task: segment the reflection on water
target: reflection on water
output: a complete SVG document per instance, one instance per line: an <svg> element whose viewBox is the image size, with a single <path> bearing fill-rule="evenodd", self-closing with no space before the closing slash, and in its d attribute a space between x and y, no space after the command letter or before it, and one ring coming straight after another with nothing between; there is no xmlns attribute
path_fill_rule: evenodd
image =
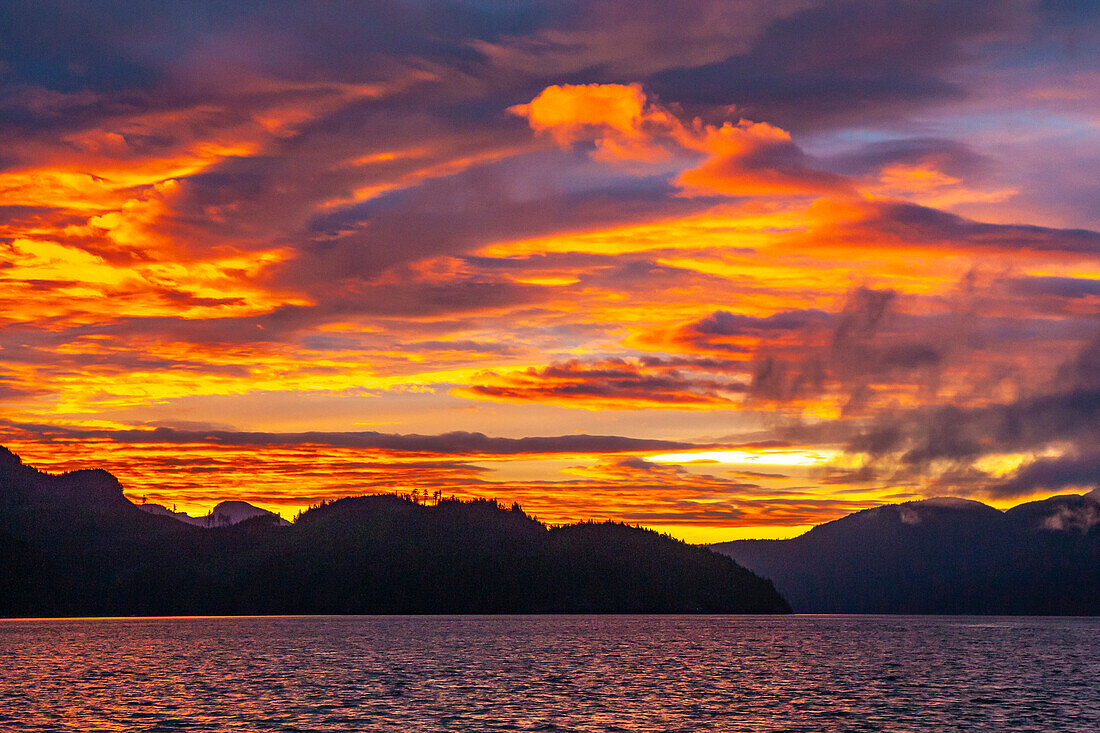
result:
<svg viewBox="0 0 1100 733"><path fill-rule="evenodd" d="M201 731L554 730L597 731L1051 730L1094 731L1100 729L1100 619L889 617L689 617L528 616L524 617L317 617L0 621L0 731Z"/></svg>

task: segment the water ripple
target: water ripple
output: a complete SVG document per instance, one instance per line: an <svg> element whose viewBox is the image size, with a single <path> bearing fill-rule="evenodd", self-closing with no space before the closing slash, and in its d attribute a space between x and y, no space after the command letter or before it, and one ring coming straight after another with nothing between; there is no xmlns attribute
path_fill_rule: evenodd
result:
<svg viewBox="0 0 1100 733"><path fill-rule="evenodd" d="M7 731L727 731L954 731L973 730L1094 731L1100 728L1100 619L1039 618L657 616L303 617L0 621L0 729Z"/></svg>

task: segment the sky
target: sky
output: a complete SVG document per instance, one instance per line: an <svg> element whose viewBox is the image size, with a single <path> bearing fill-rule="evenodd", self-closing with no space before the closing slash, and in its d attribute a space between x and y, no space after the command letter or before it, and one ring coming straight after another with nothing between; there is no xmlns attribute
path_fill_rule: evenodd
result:
<svg viewBox="0 0 1100 733"><path fill-rule="evenodd" d="M47 472L101 466L118 476L129 497L203 514L221 499L242 499L289 516L326 498L383 492L495 497L551 523L609 519L651 527L692 542L796 535L815 524L882 503L956 494L1001 506L1100 486L1100 13L1097 2L699 1L266 3L16 2L0 6L0 433L0 442Z"/></svg>

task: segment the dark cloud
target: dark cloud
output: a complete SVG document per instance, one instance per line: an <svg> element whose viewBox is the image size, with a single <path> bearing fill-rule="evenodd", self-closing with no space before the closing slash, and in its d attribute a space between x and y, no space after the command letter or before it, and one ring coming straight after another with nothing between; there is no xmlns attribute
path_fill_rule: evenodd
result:
<svg viewBox="0 0 1100 733"><path fill-rule="evenodd" d="M484 166L443 178L330 215L313 223L314 229L332 234L302 247L300 256L282 266L276 281L325 292L335 283L376 278L390 268L432 256L468 254L479 247L500 241L546 236L699 212L714 202L707 199L684 199L671 196L673 189L665 178L650 181L648 186L591 188L573 194L546 183L553 169L522 158ZM598 167L585 161L580 168Z"/></svg>
<svg viewBox="0 0 1100 733"><path fill-rule="evenodd" d="M5 205L0 205L0 225L15 227L26 227L39 225L44 222L57 223L60 215L61 224L70 223L76 224L81 220L79 216L73 215L66 215L63 209L41 206ZM0 161L0 168L4 167L2 161Z"/></svg>
<svg viewBox="0 0 1100 733"><path fill-rule="evenodd" d="M668 369L687 368L707 372L743 372L743 367L738 363L722 358L718 358L683 356L641 356L638 361L646 367Z"/></svg>
<svg viewBox="0 0 1100 733"><path fill-rule="evenodd" d="M922 471L934 461L969 462L989 453L1038 450L1057 442L1069 443L1087 455L1100 448L1097 438L1100 434L1100 339L1087 344L1059 368L1053 380L1040 389L1012 401L969 407L950 405L915 410L895 416L883 416L853 440L849 447L852 451L868 453L875 457L894 457L908 470ZM1027 474L1020 476L1020 484L1010 483L1006 486L1026 486ZM1049 468L1039 462L1036 477Z"/></svg>
<svg viewBox="0 0 1100 733"><path fill-rule="evenodd" d="M511 344L483 341L459 340L451 341L429 340L400 344L397 348L405 352L465 352L479 354L494 354L509 355L517 353L519 349Z"/></svg>
<svg viewBox="0 0 1100 733"><path fill-rule="evenodd" d="M849 293L841 313L827 316L817 311L803 311L804 315L789 321L790 329L799 331L793 344L762 343L755 363L750 395L756 399L783 402L832 396L847 400L847 409L855 409L872 400L877 385L889 388L899 384L927 384L944 359L949 344L936 338L928 323L898 313L896 309L897 294L893 291L859 288Z"/></svg>
<svg viewBox="0 0 1100 733"><path fill-rule="evenodd" d="M623 359L608 359L590 364L574 360L549 365L540 369L531 368L519 373L497 374L489 371L476 383L459 392L468 396L518 402L554 402L580 407L595 405L624 409L642 407L735 406L731 395L743 392L747 386L739 380L681 371L671 364L660 361L643 362Z"/></svg>
<svg viewBox="0 0 1100 733"><path fill-rule="evenodd" d="M859 287L848 294L841 312L807 320L804 328L764 335L753 350L750 400L786 405L817 400L839 405L845 418L875 418L875 430L863 436L861 450L888 454L898 449L893 441L917 440L922 446L910 445L907 460L914 464L942 458L981 454L993 443L1018 444L1009 427L1027 410L1053 414L1065 407L1087 409L1089 392L1100 387L1092 373L1100 370L1094 348L1086 346L1097 325L1093 314L1077 313L1021 293L1011 279L983 278L971 272L952 290L934 298ZM1072 295L1085 288L1058 278L1036 284L1042 289ZM999 412L992 406L1005 403L1006 395L1030 396L1032 401ZM1077 355L1061 364L1057 383L1050 383L1052 370L1072 352ZM843 441L851 426L838 423L836 433ZM1055 427L1036 424L1035 431L1056 431ZM975 424L956 434L956 423ZM912 408L922 404L942 407Z"/></svg>
<svg viewBox="0 0 1100 733"><path fill-rule="evenodd" d="M45 389L28 386L24 384L18 379L12 376L4 374L0 374L0 404L14 402L20 402L32 397L45 395L49 392Z"/></svg>
<svg viewBox="0 0 1100 733"><path fill-rule="evenodd" d="M68 338L59 334L42 335L34 334L24 336L16 332L3 334L0 338L4 363L30 365L49 372L53 377L82 375L93 369L101 374L131 372L188 372L221 375L234 378L248 378L253 372L248 364L228 364L211 363L209 359L197 354L192 360L157 356L126 348L80 353L60 353L54 349L63 344L89 344L76 338ZM46 386L24 387L20 387L34 393L49 391ZM148 338L151 332L133 335L135 339Z"/></svg>
<svg viewBox="0 0 1100 733"><path fill-rule="evenodd" d="M929 166L942 173L958 178L970 178L987 173L993 163L989 158L975 151L969 145L953 140L938 138L910 138L868 143L852 151L822 159L821 164L828 169L847 176L862 177L874 175L891 165Z"/></svg>
<svg viewBox="0 0 1100 733"><path fill-rule="evenodd" d="M1080 299L1100 296L1100 279L1069 277L1017 277L1008 281L1008 286L1014 291L1025 295L1046 296L1051 296L1059 298Z"/></svg>
<svg viewBox="0 0 1100 733"><path fill-rule="evenodd" d="M45 440L105 439L120 443L157 444L211 444L221 446L262 447L319 446L407 453L420 453L450 455L511 455L534 454L607 453L676 450L698 447L691 443L600 435L579 434L558 436L513 438L491 437L481 433L457 431L438 435L390 434L370 431L354 432L316 432L294 433L246 432L218 430L185 430L162 427L151 430L81 430L56 426L13 423L8 422L10 426L25 434L33 435Z"/></svg>
<svg viewBox="0 0 1100 733"><path fill-rule="evenodd" d="M714 63L656 73L647 83L664 98L688 104L737 105L744 117L774 121L787 129L800 130L857 118L863 123L880 116L921 109L929 104L964 98L969 91L951 71L972 61L975 50L984 42L1008 32L1024 20L1024 16L993 0L965 2L889 3L866 0L862 2L819 3L770 24L747 51Z"/></svg>
<svg viewBox="0 0 1100 733"><path fill-rule="evenodd" d="M212 347L247 344L299 343L309 349L335 337L320 336L313 331L321 324L336 319L418 318L491 312L495 309L534 303L547 298L547 288L538 285L522 284L497 276L458 274L433 282L420 279L417 273L398 268L386 280L361 284L354 288L332 289L319 304L310 306L284 305L260 315L195 318L160 316L129 316L44 332L38 329L8 328L0 337L6 360L26 362L52 361L56 364L128 365L134 368L202 368L204 354L196 352L194 364L183 359L165 359L119 349L46 358L44 349L55 349L65 344L89 343L104 336L135 344L150 338ZM183 307L234 305L241 300L202 298L185 293L160 292L162 298ZM363 348L362 338L354 343L344 341L339 348ZM247 375L247 365L225 367ZM48 283L48 289L75 283Z"/></svg>
<svg viewBox="0 0 1100 733"><path fill-rule="evenodd" d="M731 336L757 334L763 332L800 330L812 321L824 320L829 317L825 312L814 309L808 310L784 311L765 317L758 317L731 313L727 311L716 311L710 315L688 326L685 330L703 336Z"/></svg>
<svg viewBox="0 0 1100 733"><path fill-rule="evenodd" d="M513 281L475 275L457 276L442 282L417 282L411 277L407 280L400 280L401 267L394 274L398 279L364 285L333 297L330 305L350 315L362 315L396 317L428 317L490 311L507 307L534 303L546 297L546 289L536 285L519 284Z"/></svg>
<svg viewBox="0 0 1100 733"><path fill-rule="evenodd" d="M868 205L867 216L856 224L839 226L835 233L856 246L863 242L881 242L884 235L901 246L935 245L954 248L960 247L1006 253L1047 252L1061 252L1086 255L1100 254L1100 232L1081 229L1064 229L1027 225L1009 225L978 222L940 210L914 204L898 202L882 202ZM876 234L878 238L867 238L870 233Z"/></svg>
<svg viewBox="0 0 1100 733"><path fill-rule="evenodd" d="M823 393L826 385L826 376L824 366L821 361L814 359L806 360L796 364L781 361L771 356L765 356L755 362L749 394L754 399L781 402L787 402L819 396Z"/></svg>
<svg viewBox="0 0 1100 733"><path fill-rule="evenodd" d="M314 326L334 313L316 308L297 306L284 306L259 316L195 319L168 317L126 317L62 329L53 333L32 329L10 328L2 336L5 359L30 363L46 361L45 350L107 336L116 338L124 343L132 339L157 339L171 342L201 344L212 346L232 344L281 342L299 330ZM158 359L154 356L131 352L114 353L107 352L71 356L88 357L88 363L130 362L136 366L144 359Z"/></svg>
<svg viewBox="0 0 1100 733"><path fill-rule="evenodd" d="M833 317L818 309L785 310L763 317L718 310L704 317L670 329L659 329L638 339L640 344L650 347L657 347L680 352L689 352L709 355L705 357L676 357L683 364L695 364L699 369L708 365L721 371L744 370L743 364L733 361L725 362L715 358L721 355L734 355L754 352L756 341L782 340L793 335L797 336L814 327L822 327Z"/></svg>
<svg viewBox="0 0 1100 733"><path fill-rule="evenodd" d="M333 2L308 6L280 0L259 6L200 1L172 4L151 4L133 0L114 0L93 6L51 1L5 3L0 20L9 30L3 58L18 78L54 89L126 89L161 81L168 71L202 53L209 57L211 72L221 65L299 78L322 74L328 78L356 79L387 71L377 63L388 58L413 58L459 66L478 59L468 42L473 38L492 39L502 34L530 32L550 15L531 3L516 3L503 6L447 0L427 6L395 0L385 0L368 4Z"/></svg>
<svg viewBox="0 0 1100 733"><path fill-rule="evenodd" d="M995 486L989 491L992 495L1000 497L1011 497L1028 495L1040 491L1056 491L1071 487L1081 489L1089 489L1100 487L1100 453L1089 455L1039 459L1025 465L1016 471L1010 480Z"/></svg>
<svg viewBox="0 0 1100 733"><path fill-rule="evenodd" d="M90 89L147 109L168 107L223 91L232 76L352 82L386 80L404 69L420 69L446 78L432 96L438 101L490 96L507 105L525 101L549 82L642 82L666 99L685 106L738 104L750 118L773 120L793 130L857 116L866 119L965 96L970 90L960 68L1028 60L1028 53L1042 48L1048 63L1065 57L1071 65L1075 49L1088 48L1096 35L1084 3L1010 3L988 0L957 2L724 2L696 0L677 3L675 23L668 23L668 5L658 2L568 2L476 3L446 0L428 5L389 0L367 4L273 2L258 6L204 2L152 4L135 1L81 6L60 2L6 2L0 20L9 31L2 56L13 84L72 93Z"/></svg>

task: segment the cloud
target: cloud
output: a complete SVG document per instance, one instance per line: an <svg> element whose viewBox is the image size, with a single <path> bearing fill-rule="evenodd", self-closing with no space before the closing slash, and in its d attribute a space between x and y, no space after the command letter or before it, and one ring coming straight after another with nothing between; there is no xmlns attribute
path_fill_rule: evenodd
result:
<svg viewBox="0 0 1100 733"><path fill-rule="evenodd" d="M738 402L733 398L746 390L745 384L737 380L681 372L676 368L681 364L656 361L634 361L623 359L609 359L593 363L571 360L543 367L505 373L485 372L470 386L456 390L459 395L474 398L518 402L537 402L592 409L636 409L641 408L696 409L708 407L734 407Z"/></svg>
<svg viewBox="0 0 1100 733"><path fill-rule="evenodd" d="M703 210L709 202L671 198L667 182L657 178L641 186L617 187L615 181L601 182L598 175L582 190L571 192L555 186L547 175L558 163L536 166L539 161L521 158L481 166L437 180L427 181L408 191L340 210L314 225L322 230L300 247L297 256L271 269L272 284L304 290L317 299L326 300L336 284L352 292L357 283L369 284L396 269L432 257L466 255L497 242L583 232L640 221L673 218ZM596 163L584 161L575 164L567 162L569 170L581 176Z"/></svg>
<svg viewBox="0 0 1100 733"><path fill-rule="evenodd" d="M487 436L481 433L457 431L438 435L390 434L370 431L285 433L247 432L220 430L194 430L160 427L153 429L107 430L74 429L58 426L9 423L10 427L46 440L106 439L118 443L161 444L205 444L240 447L266 447L319 446L389 452L465 456L483 455L502 456L529 454L553 454L643 452L696 447L691 443L583 434L543 437L504 438Z"/></svg>
<svg viewBox="0 0 1100 733"><path fill-rule="evenodd" d="M953 341L938 338L938 333L950 327L948 323L919 319L898 312L896 291L858 288L848 293L840 313L826 315L818 310L793 314L783 321L790 335L784 340L761 340L756 349L750 395L754 400L777 403L824 399L841 402L847 411L856 413L875 409L896 396L898 390L922 389L934 382Z"/></svg>
<svg viewBox="0 0 1100 733"><path fill-rule="evenodd" d="M1050 381L1011 400L968 406L949 404L914 409L896 415L881 415L851 440L849 451L868 454L874 464L899 476L928 480L940 474L939 485L956 484L957 489L1002 497L1024 495L1042 489L1054 490L1080 482L1090 486L1089 471L1094 467L1100 429L1100 340L1084 344L1073 357L1062 363ZM1036 455L1053 449L1063 453L1068 449L1070 453L1056 458L1041 457L1025 463L1007 480L998 480L981 470L981 461L987 457L1015 453Z"/></svg>
<svg viewBox="0 0 1100 733"><path fill-rule="evenodd" d="M995 2L945 3L885 3L867 0L861 2L811 3L788 16L774 20L753 41L750 48L714 62L685 68L657 71L647 82L664 98L686 104L739 105L748 115L771 120L793 129L811 129L856 122L865 124L881 120L884 116L918 112L933 105L964 99L971 91L954 71L975 64L975 54L981 60L984 41L1011 37L1027 15L1018 8Z"/></svg>
<svg viewBox="0 0 1100 733"><path fill-rule="evenodd" d="M936 247L946 250L971 250L977 252L1002 253L1025 255L1031 253L1061 253L1092 256L1100 252L1100 232L1080 229L1062 229L1037 226L984 223L928 207L902 202L876 202L859 205L861 216L854 221L840 221L822 228L819 234L823 239L833 238L855 248L870 243L877 247L889 242L904 247Z"/></svg>
<svg viewBox="0 0 1100 733"><path fill-rule="evenodd" d="M1020 294L1031 296L1048 296L1075 300L1100 297L1100 279L1069 277L1040 276L1012 278L1007 285Z"/></svg>
<svg viewBox="0 0 1100 733"><path fill-rule="evenodd" d="M903 138L892 140L871 142L820 160L820 164L829 170L857 180L862 191L873 198L900 199L927 206L957 211L981 204L997 204L1011 200L1020 193L1021 187L1004 174L990 157L978 152L970 145L953 140L938 138Z"/></svg>
<svg viewBox="0 0 1100 733"><path fill-rule="evenodd" d="M23 385L18 377L0 373L0 404L13 403L21 403L33 398L47 395L48 391L42 388L37 388Z"/></svg>
<svg viewBox="0 0 1100 733"><path fill-rule="evenodd" d="M442 340L429 340L401 344L397 347L400 351L409 353L424 352L430 353L439 352L457 352L482 355L495 354L511 355L521 351L517 347L504 343L463 340L446 341Z"/></svg>
<svg viewBox="0 0 1100 733"><path fill-rule="evenodd" d="M527 118L533 130L549 133L561 147L588 140L596 146L592 156L601 160L657 163L676 158L703 158L699 164L681 171L673 180L685 195L761 196L851 193L853 189L843 177L813 167L813 162L792 141L788 132L767 123L744 120L713 125L698 119L687 125L666 109L648 100L639 85L555 85L546 88L528 104L509 108L513 113Z"/></svg>
<svg viewBox="0 0 1100 733"><path fill-rule="evenodd" d="M1009 481L991 487L989 494L999 497L1009 497L1024 496L1041 491L1058 491L1066 488L1089 489L1100 487L1100 453L1081 456L1067 456L1056 458L1044 458L1033 461L1019 468Z"/></svg>
<svg viewBox="0 0 1100 733"><path fill-rule="evenodd" d="M667 21L668 6L658 0L613 0L608 2L560 5L547 26L529 34L511 33L492 40L475 41L473 45L496 68L510 73L559 80L585 77L602 82L638 78L662 69L724 58L735 50L747 48L769 23L802 8L802 0L744 0L734 4L713 0L685 0L677 4L675 25Z"/></svg>
<svg viewBox="0 0 1100 733"><path fill-rule="evenodd" d="M583 141L596 141L596 158L658 160L667 158L667 152L651 143L645 129L649 127L668 127L674 123L664 111L651 105L647 109L646 96L639 85L601 84L553 85L546 88L528 104L509 107L509 112L527 119L533 131L548 133L562 148Z"/></svg>
<svg viewBox="0 0 1100 733"><path fill-rule="evenodd" d="M878 177L884 170L901 166L913 168L932 167L946 175L961 178L985 174L992 164L991 158L974 150L969 144L950 139L949 138L904 138L866 143L852 150L835 155L823 160L829 169L844 175L862 178Z"/></svg>
<svg viewBox="0 0 1100 733"><path fill-rule="evenodd" d="M631 496L622 514L707 522L822 518L842 505L811 504L866 477L897 477L908 493L945 486L975 491L1012 478L982 468L998 450L1090 456L1090 364L1065 360L1095 331L1096 188L1096 11L1062 3L930 3L793 0L563 3L382 2L360 7L290 3L153 5L123 0L106 8L21 0L0 7L0 139L0 397L8 420L103 429L170 418L178 432L152 439L149 429L46 438L35 455L137 462L131 479L209 496L189 472L230 470L233 490L249 491L248 470L271 481L256 491L290 502L297 466L346 461L329 479L312 467L303 496L393 485L492 485L484 473L444 453L467 444L516 461L530 446L452 437L346 433L344 427L387 424L404 433L493 427L521 441L530 419L550 420L555 432L615 433L620 420L655 438L758 431L773 437L789 429L832 443L865 426L874 463L805 479L817 497L793 497L785 516L740 503L736 487L715 507L690 489L691 476L620 463L538 486L529 476L555 477L554 458L513 482L516 492L555 491L559 507L589 517L597 510L569 493L575 479L600 503L645 476L671 487L666 501ZM382 444L443 451L421 476L363 458L371 451L412 464L411 456ZM229 402L244 433L217 427Z"/></svg>
<svg viewBox="0 0 1100 733"><path fill-rule="evenodd" d="M767 123L755 123L743 119L735 124L727 122L716 128L709 126L703 128L702 139L696 146L709 156L702 164L679 175L675 181L689 193L718 193L730 196L851 194L855 190L846 178L815 168L815 163L794 144L787 132Z"/></svg>
<svg viewBox="0 0 1100 733"><path fill-rule="evenodd" d="M673 351L732 355L750 353L762 342L773 343L789 334L801 335L809 328L815 325L823 325L832 317L825 312L817 309L781 311L768 316L755 316L719 310L699 319L679 325L672 329L659 329L634 337L630 343Z"/></svg>

